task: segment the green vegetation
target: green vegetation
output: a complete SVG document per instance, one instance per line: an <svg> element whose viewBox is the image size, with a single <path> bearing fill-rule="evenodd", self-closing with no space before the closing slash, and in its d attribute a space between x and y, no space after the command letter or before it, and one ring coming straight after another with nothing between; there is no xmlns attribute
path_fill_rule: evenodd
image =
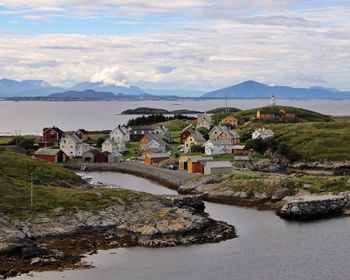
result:
<svg viewBox="0 0 350 280"><path fill-rule="evenodd" d="M138 107L140 108L130 109L126 110L122 112L122 114L127 115L149 115L162 114L166 114L170 113L166 110L164 109L155 108L143 107Z"/></svg>
<svg viewBox="0 0 350 280"><path fill-rule="evenodd" d="M0 212L10 216L22 219L33 219L39 217L52 216L73 213L79 210L97 211L111 205L116 199L121 200L127 205L150 199L155 199L151 195L144 193L138 193L126 190L98 188L94 189L90 188L78 188L82 183L81 178L74 173L61 167L25 156L5 151L0 151ZM33 208L30 208L30 190L31 174L33 175L34 191L34 203ZM77 187L75 188L64 188L63 185L69 185ZM63 213L56 210L60 208L63 209Z"/></svg>
<svg viewBox="0 0 350 280"><path fill-rule="evenodd" d="M140 156L139 143L134 141L130 141L127 146L127 150L123 155L123 159L131 158L132 157L136 157Z"/></svg>
<svg viewBox="0 0 350 280"><path fill-rule="evenodd" d="M296 153L298 156L298 160L312 161L327 160L346 160L350 159L350 122L339 120L332 122L313 123L311 122L292 124L264 124L265 129L271 129L275 134L275 138L268 141L271 144L267 147L275 151L278 147L277 145L283 143ZM254 129L261 126L256 124L248 126L242 126L237 129L238 133L242 134L250 132ZM272 145L276 145L273 149ZM255 146L254 148L259 151Z"/></svg>
<svg viewBox="0 0 350 280"><path fill-rule="evenodd" d="M219 107L221 108L217 108L207 111L208 114L227 113L225 114L240 112L241 110L237 108L231 107Z"/></svg>
<svg viewBox="0 0 350 280"><path fill-rule="evenodd" d="M258 110L265 113L273 113L278 114L282 109L286 112L295 113L295 118L288 122L330 122L334 120L331 117L315 112L308 110L293 107L285 106L275 106L273 107L265 107L247 110L242 111L235 114L236 117L242 122L246 122L254 119ZM262 121L265 122L274 122L272 121Z"/></svg>
<svg viewBox="0 0 350 280"><path fill-rule="evenodd" d="M324 177L304 176L292 178L281 176L274 176L261 174L242 172L235 172L218 185L218 191L243 191L248 193L253 192L261 192L272 193L282 188L288 188L293 194L300 190L306 190L312 193L337 193L346 191L350 191L350 177Z"/></svg>
<svg viewBox="0 0 350 280"><path fill-rule="evenodd" d="M187 125L185 121L181 119L173 119L175 120L171 120L159 123L158 125L162 125L166 127L170 131L176 131L178 132L183 130Z"/></svg>

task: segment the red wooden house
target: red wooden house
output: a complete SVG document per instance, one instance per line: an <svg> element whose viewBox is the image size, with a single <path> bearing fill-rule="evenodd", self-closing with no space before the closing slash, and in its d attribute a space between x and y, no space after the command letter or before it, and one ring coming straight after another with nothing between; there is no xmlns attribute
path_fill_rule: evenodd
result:
<svg viewBox="0 0 350 280"><path fill-rule="evenodd" d="M107 163L108 161L108 156L111 154L108 152L103 152L99 153L96 157L95 162L100 163Z"/></svg>
<svg viewBox="0 0 350 280"><path fill-rule="evenodd" d="M34 158L35 158L47 161L47 162L56 163L64 162L68 161L68 157L62 150L58 149L53 149L43 148L39 148L34 154Z"/></svg>
<svg viewBox="0 0 350 280"><path fill-rule="evenodd" d="M64 137L65 133L57 127L54 126L50 128L45 128L43 129L43 133L40 143L39 141L39 146L42 147L47 147L58 146L61 139L62 138Z"/></svg>
<svg viewBox="0 0 350 280"><path fill-rule="evenodd" d="M187 138L191 133L191 130L186 130L182 132L180 136L180 144L184 144L184 143Z"/></svg>

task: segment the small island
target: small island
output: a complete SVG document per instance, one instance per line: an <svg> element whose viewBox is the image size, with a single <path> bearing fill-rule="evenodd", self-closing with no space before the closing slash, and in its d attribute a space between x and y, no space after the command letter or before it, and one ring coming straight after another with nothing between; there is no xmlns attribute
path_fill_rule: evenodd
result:
<svg viewBox="0 0 350 280"><path fill-rule="evenodd" d="M222 107L209 110L205 112L201 111L183 109L173 110L171 111L163 109L146 107L140 107L138 108L125 110L120 114L127 115L150 115L159 114L180 115L193 114L206 113L210 114L219 113L232 113L241 111L242 110L236 108L230 107L226 108Z"/></svg>

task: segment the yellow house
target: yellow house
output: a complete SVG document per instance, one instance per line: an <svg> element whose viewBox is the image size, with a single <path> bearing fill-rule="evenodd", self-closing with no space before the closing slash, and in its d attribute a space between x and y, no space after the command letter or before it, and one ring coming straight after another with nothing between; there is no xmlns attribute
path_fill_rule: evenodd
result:
<svg viewBox="0 0 350 280"><path fill-rule="evenodd" d="M186 139L184 143L184 151L185 153L189 153L191 152L191 148L192 146L203 145L206 141L202 134L196 131L192 131L191 133Z"/></svg>
<svg viewBox="0 0 350 280"><path fill-rule="evenodd" d="M228 125L226 124L237 126L238 124L238 119L232 115L229 115L227 116L220 121L220 125L226 125L224 124Z"/></svg>

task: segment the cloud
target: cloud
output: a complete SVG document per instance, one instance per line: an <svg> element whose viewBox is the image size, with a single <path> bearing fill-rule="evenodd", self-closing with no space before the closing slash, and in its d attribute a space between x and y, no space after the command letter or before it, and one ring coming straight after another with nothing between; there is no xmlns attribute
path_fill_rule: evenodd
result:
<svg viewBox="0 0 350 280"><path fill-rule="evenodd" d="M128 74L123 72L119 67L106 67L92 76L90 79L91 82L101 82L106 85L113 85L125 87L129 87L130 86L127 82Z"/></svg>
<svg viewBox="0 0 350 280"><path fill-rule="evenodd" d="M298 8L298 1L278 1L278 5L273 5L276 1L251 1L245 6L246 1L220 1L217 8L209 1L156 1L116 1L64 0L60 1L38 0L34 1L0 0L0 5L6 5L22 16L26 13L44 15L54 13L87 16L97 16L105 11L109 16L119 9L129 10L126 14L136 13L144 8L144 15L155 12L170 13L176 11L191 19L177 22L170 25L162 24L126 35L101 35L59 34L25 35L17 33L2 33L0 37L0 77L19 79L42 79L54 84L63 85L87 80L119 85L138 85L150 87L172 87L205 91L214 89L247 79L254 79L269 83L309 86L322 82L329 87L350 89L350 82L347 76L350 71L350 34L349 7L305 9L299 11L286 9L292 4ZM189 16L190 11L195 12L193 17ZM248 14L247 10L256 10ZM236 9L231 9L236 2Z"/></svg>

